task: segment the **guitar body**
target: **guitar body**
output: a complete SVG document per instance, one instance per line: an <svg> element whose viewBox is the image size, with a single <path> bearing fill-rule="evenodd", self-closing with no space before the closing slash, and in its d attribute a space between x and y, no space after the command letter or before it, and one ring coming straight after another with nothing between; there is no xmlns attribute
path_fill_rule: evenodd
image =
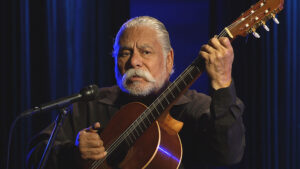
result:
<svg viewBox="0 0 300 169"><path fill-rule="evenodd" d="M135 142L125 153L115 166L109 165L110 161L109 158L96 169L109 168L136 169L144 168L155 169L159 168L170 169L175 169L179 167L181 161L182 155L182 149L180 137L179 138L178 133L164 124L161 125L159 124L164 122L160 119L156 120ZM110 122L100 136L104 143L104 148L110 147L112 143L116 141L121 134L141 115L147 107L141 103L136 102L130 103L122 107L119 112L114 115ZM124 152L120 152L118 156L122 156Z"/></svg>

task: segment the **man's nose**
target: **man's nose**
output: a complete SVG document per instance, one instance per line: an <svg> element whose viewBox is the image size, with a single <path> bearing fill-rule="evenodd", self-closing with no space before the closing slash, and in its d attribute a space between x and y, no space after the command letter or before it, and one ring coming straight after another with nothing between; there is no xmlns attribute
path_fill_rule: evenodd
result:
<svg viewBox="0 0 300 169"><path fill-rule="evenodd" d="M138 52L134 51L134 53L133 51L130 59L130 63L133 68L137 68L142 67L142 58L140 54Z"/></svg>

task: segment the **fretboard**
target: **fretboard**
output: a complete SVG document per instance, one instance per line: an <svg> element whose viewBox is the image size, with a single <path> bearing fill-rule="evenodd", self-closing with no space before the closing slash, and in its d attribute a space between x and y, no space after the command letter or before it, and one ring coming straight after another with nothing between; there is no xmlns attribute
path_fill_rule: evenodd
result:
<svg viewBox="0 0 300 169"><path fill-rule="evenodd" d="M138 137L156 120L157 120L160 115L167 110L169 110L177 99L189 88L196 79L200 76L204 69L204 60L199 55L193 62L193 63L184 70L173 83L171 83L159 97L140 115L127 129L124 133L124 137L123 138L126 142L128 146L132 146L135 142Z"/></svg>

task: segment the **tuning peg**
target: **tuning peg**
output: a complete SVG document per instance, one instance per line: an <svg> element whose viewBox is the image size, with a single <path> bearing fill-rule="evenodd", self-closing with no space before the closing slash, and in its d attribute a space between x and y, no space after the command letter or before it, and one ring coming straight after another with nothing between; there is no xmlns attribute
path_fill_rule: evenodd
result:
<svg viewBox="0 0 300 169"><path fill-rule="evenodd" d="M279 24L280 23L276 17L273 17L273 21L277 24Z"/></svg>
<svg viewBox="0 0 300 169"><path fill-rule="evenodd" d="M269 28L264 21L261 21L262 24L264 29L269 32L271 30Z"/></svg>
<svg viewBox="0 0 300 169"><path fill-rule="evenodd" d="M260 38L260 35L257 33L255 28L254 27L251 29L252 35L256 38Z"/></svg>
<svg viewBox="0 0 300 169"><path fill-rule="evenodd" d="M252 33L255 38L260 38L260 35L255 31L252 32Z"/></svg>
<svg viewBox="0 0 300 169"><path fill-rule="evenodd" d="M270 31L269 27L265 24L264 23L263 27L265 30L269 32Z"/></svg>
<svg viewBox="0 0 300 169"><path fill-rule="evenodd" d="M277 24L281 23L279 21L273 13L272 15L273 21Z"/></svg>

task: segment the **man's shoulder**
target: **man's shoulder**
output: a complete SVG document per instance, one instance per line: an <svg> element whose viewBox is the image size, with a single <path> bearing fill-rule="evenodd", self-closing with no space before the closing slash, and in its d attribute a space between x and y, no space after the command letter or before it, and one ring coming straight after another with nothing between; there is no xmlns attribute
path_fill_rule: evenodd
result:
<svg viewBox="0 0 300 169"><path fill-rule="evenodd" d="M96 98L97 102L98 102L106 104L113 105L118 98L118 97L120 93L120 88L116 85L108 87L103 87L99 88L99 93L97 99Z"/></svg>
<svg viewBox="0 0 300 169"><path fill-rule="evenodd" d="M114 86L104 87L100 87L99 90L99 97L104 96L108 94L117 94L120 90L120 88L116 85L112 85Z"/></svg>

